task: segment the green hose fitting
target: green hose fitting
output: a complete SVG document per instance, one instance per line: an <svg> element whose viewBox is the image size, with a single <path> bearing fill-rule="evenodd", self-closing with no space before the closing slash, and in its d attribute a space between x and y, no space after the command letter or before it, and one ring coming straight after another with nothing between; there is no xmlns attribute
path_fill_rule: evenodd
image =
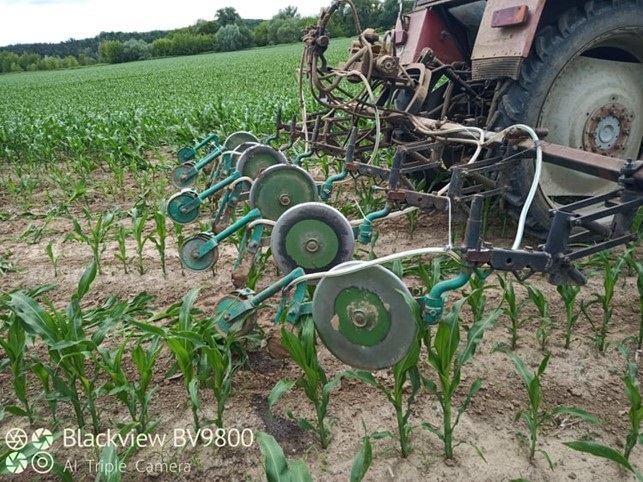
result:
<svg viewBox="0 0 643 482"><path fill-rule="evenodd" d="M443 295L448 291L458 289L465 285L469 280L472 274L472 269L466 267L459 275L454 278L437 283L430 291L427 295L422 298L420 302L422 307L422 316L426 324L431 325L437 324L442 317L444 306L444 300Z"/></svg>
<svg viewBox="0 0 643 482"><path fill-rule="evenodd" d="M340 181L344 179L348 176L348 171L344 170L341 173L330 176L320 187L319 196L322 201L327 201L330 197L332 190L332 186L334 182Z"/></svg>
<svg viewBox="0 0 643 482"><path fill-rule="evenodd" d="M368 214L364 219L362 223L359 227L359 231L358 241L362 244L368 244L371 242L373 229L372 226L373 221L386 217L391 211L390 206L387 205L384 209Z"/></svg>

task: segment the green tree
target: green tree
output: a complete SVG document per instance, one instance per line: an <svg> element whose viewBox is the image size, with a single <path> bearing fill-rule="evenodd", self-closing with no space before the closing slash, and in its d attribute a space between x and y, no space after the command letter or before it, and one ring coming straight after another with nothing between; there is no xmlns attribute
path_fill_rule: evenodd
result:
<svg viewBox="0 0 643 482"><path fill-rule="evenodd" d="M248 46L247 38L242 33L238 25L229 24L220 28L215 37L215 40L219 51L233 51L242 49Z"/></svg>
<svg viewBox="0 0 643 482"><path fill-rule="evenodd" d="M262 21L252 32L252 37L253 41L256 46L266 46L269 42L268 33L269 25L269 21Z"/></svg>
<svg viewBox="0 0 643 482"><path fill-rule="evenodd" d="M148 60L152 58L152 46L146 42L142 40L130 39L123 43L124 49L124 53L125 61Z"/></svg>
<svg viewBox="0 0 643 482"><path fill-rule="evenodd" d="M235 24L242 19L234 7L224 7L216 11L215 17L216 21L219 25L219 27L223 27L229 25Z"/></svg>
<svg viewBox="0 0 643 482"><path fill-rule="evenodd" d="M99 45L99 57L102 62L109 63L119 63L125 61L125 49L123 43L119 41L115 40L108 40L102 41Z"/></svg>
<svg viewBox="0 0 643 482"><path fill-rule="evenodd" d="M152 41L152 51L153 55L157 57L170 56L173 51L173 44L172 40L166 37L165 37Z"/></svg>
<svg viewBox="0 0 643 482"><path fill-rule="evenodd" d="M277 14L272 19L276 19L280 18L281 19L300 18L297 7L292 6L288 6L284 8L279 10Z"/></svg>

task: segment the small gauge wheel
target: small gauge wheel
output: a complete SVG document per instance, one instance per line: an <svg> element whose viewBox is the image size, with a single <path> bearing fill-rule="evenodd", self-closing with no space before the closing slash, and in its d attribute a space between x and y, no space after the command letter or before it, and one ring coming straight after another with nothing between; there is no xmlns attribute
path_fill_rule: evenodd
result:
<svg viewBox="0 0 643 482"><path fill-rule="evenodd" d="M194 221L198 218L200 211L199 205L194 203L198 196L196 192L192 190L185 190L171 196L168 200L166 210L168 216L175 224L188 224Z"/></svg>
<svg viewBox="0 0 643 482"><path fill-rule="evenodd" d="M280 216L272 230L271 239L271 246L273 257L281 272L288 273L299 266L307 273L324 272L341 263L351 260L354 251L355 243L354 233L347 219L336 209L323 203L313 202L308 202L293 207Z"/></svg>
<svg viewBox="0 0 643 482"><path fill-rule="evenodd" d="M391 272L380 266L372 266L362 270L334 277L323 278L318 285L313 296L312 308L313 320L321 340L333 355L343 362L353 367L373 371L389 367L400 361L410 350L417 337L418 325L412 306L415 302L405 284ZM359 261L352 261L336 266L332 271L359 265Z"/></svg>
<svg viewBox="0 0 643 482"><path fill-rule="evenodd" d="M195 158L196 154L195 150L191 147L183 147L179 149L177 153L177 157L178 161L182 164L187 162L190 161Z"/></svg>
<svg viewBox="0 0 643 482"><path fill-rule="evenodd" d="M231 320L231 315L229 312L233 309L235 305L243 301L243 298L234 293L226 295L217 302L214 312L214 316L217 321L217 328L222 334L227 335L230 331L234 331L234 335L243 336L248 334L253 330L256 325L257 316L255 311L245 314L237 320Z"/></svg>
<svg viewBox="0 0 643 482"><path fill-rule="evenodd" d="M237 131L226 138L223 144L226 150L231 151L235 149L242 144L247 143L255 144L259 143L259 139L251 133L246 131Z"/></svg>
<svg viewBox="0 0 643 482"><path fill-rule="evenodd" d="M318 197L317 187L312 177L303 169L297 166L289 164L278 164L269 167L258 176L252 185L249 196L249 202L252 207L259 209L263 218L275 221L290 208L303 203L317 201Z"/></svg>
<svg viewBox="0 0 643 482"><path fill-rule="evenodd" d="M219 254L216 246L204 254L199 255L199 250L210 240L212 236L204 233L200 233L186 240L181 247L179 252L179 256L182 263L186 268L192 271L203 271L209 269L216 263Z"/></svg>
<svg viewBox="0 0 643 482"><path fill-rule="evenodd" d="M188 161L174 168L171 173L170 178L173 185L179 189L185 189L194 186L198 173L198 172L193 161Z"/></svg>
<svg viewBox="0 0 643 482"><path fill-rule="evenodd" d="M288 162L283 153L269 146L263 145L254 145L244 151L237 161L236 170L241 173L243 177L249 177L252 179L256 179L262 171L273 165L280 164L287 164Z"/></svg>

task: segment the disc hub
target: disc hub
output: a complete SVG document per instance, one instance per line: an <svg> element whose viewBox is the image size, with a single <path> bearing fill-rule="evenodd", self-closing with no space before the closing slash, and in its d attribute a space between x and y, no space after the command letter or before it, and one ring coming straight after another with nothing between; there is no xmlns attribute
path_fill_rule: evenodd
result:
<svg viewBox="0 0 643 482"><path fill-rule="evenodd" d="M283 206L285 207L290 205L292 201L291 200L290 196L287 194L282 194L279 198L279 203Z"/></svg>
<svg viewBox="0 0 643 482"><path fill-rule="evenodd" d="M614 156L625 149L630 132L630 122L631 116L626 107L615 101L597 108L589 117L586 122L584 132L583 141L585 149L600 153L605 155Z"/></svg>
<svg viewBox="0 0 643 482"><path fill-rule="evenodd" d="M320 246L318 240L313 238L313 239L308 240L305 245L305 249L310 253L314 253L318 251Z"/></svg>

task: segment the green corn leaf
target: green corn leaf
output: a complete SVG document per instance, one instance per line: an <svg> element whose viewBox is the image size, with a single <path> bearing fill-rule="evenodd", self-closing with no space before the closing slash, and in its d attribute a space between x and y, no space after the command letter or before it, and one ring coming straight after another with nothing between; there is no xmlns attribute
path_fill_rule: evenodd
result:
<svg viewBox="0 0 643 482"><path fill-rule="evenodd" d="M291 482L290 474L288 464L285 458L283 451L273 436L263 432L258 432L256 437L262 454L265 458L264 467L268 482Z"/></svg>
<svg viewBox="0 0 643 482"><path fill-rule="evenodd" d="M47 344L55 343L59 337L56 323L53 317L48 313L32 298L21 292L12 293L7 305L13 310L23 326L26 332L39 337Z"/></svg>
<svg viewBox="0 0 643 482"><path fill-rule="evenodd" d="M190 382L188 386L188 390L192 405L196 408L200 410L200 403L199 399L198 394L199 383L197 378L193 378Z"/></svg>
<svg viewBox="0 0 643 482"><path fill-rule="evenodd" d="M563 442L563 444L577 451L588 453L592 455L608 459L618 464L634 473L637 473L624 456L612 448L590 441L572 441L570 442Z"/></svg>
<svg viewBox="0 0 643 482"><path fill-rule="evenodd" d="M303 418L300 418L290 417L296 420L297 425L301 428L305 430L309 430L314 431L316 430L314 426L307 420ZM289 415L293 415L290 412Z"/></svg>
<svg viewBox="0 0 643 482"><path fill-rule="evenodd" d="M458 365L461 366L470 360L474 355L477 347L481 341L486 330L492 326L493 324L503 313L502 309L498 308L491 312L485 319L475 322L468 331L467 336L467 343L464 349L458 355Z"/></svg>
<svg viewBox="0 0 643 482"><path fill-rule="evenodd" d="M97 272L97 264L96 260L93 260L80 278L76 294L78 301L82 300L89 290L96 276Z"/></svg>
<svg viewBox="0 0 643 482"><path fill-rule="evenodd" d="M193 288L183 297L181 307L179 313L179 324L178 328L182 331L190 331L192 328L192 314L191 314L194 303L199 295L200 288L198 287Z"/></svg>
<svg viewBox="0 0 643 482"><path fill-rule="evenodd" d="M23 409L17 406L13 405L8 405L3 407L5 411L13 415L24 417L26 417L30 414Z"/></svg>
<svg viewBox="0 0 643 482"><path fill-rule="evenodd" d="M362 438L362 443L358 452L352 464L350 478L350 482L361 482L366 474L372 463L373 458L372 453L372 446L370 441L370 437L366 436Z"/></svg>
<svg viewBox="0 0 643 482"><path fill-rule="evenodd" d="M121 478L121 474L119 468L119 459L115 448L112 444L108 444L102 451L101 455L100 464L101 469L97 472L95 480L97 482L120 482ZM114 468L110 472L106 468Z"/></svg>
<svg viewBox="0 0 643 482"><path fill-rule="evenodd" d="M344 377L351 379L355 379L368 384L383 391L386 391L384 387L376 380L372 373L364 370L349 370L344 373Z"/></svg>
<svg viewBox="0 0 643 482"><path fill-rule="evenodd" d="M288 380L280 379L277 383L273 388L268 398L269 407L272 407L281 397L284 394L292 388L295 384L297 380Z"/></svg>
<svg viewBox="0 0 643 482"><path fill-rule="evenodd" d="M552 412L553 415L567 415L576 417L586 422L597 425L600 425L600 421L594 416L588 412L583 410L576 407L570 407L560 406L553 409Z"/></svg>
<svg viewBox="0 0 643 482"><path fill-rule="evenodd" d="M378 431L371 434L371 439L372 437L375 441L376 440L387 438L396 438L396 434L395 436L391 431Z"/></svg>
<svg viewBox="0 0 643 482"><path fill-rule="evenodd" d="M294 460L289 463L289 467L290 481L295 482L312 482L312 478L308 469L304 462L300 460Z"/></svg>

